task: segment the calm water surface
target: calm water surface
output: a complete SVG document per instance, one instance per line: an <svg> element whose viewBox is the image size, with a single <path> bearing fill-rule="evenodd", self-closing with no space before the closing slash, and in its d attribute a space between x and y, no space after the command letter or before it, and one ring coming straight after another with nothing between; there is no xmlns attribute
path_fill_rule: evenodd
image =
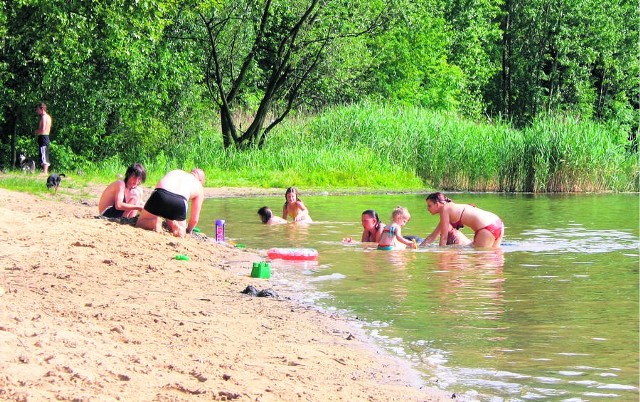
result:
<svg viewBox="0 0 640 402"><path fill-rule="evenodd" d="M261 224L255 211L265 204L280 212L285 196L236 199L207 199L200 226L205 233L213 233L214 219L227 219L227 238L252 249L265 250L272 247L310 247L319 250L318 263L272 261L272 281L294 292L304 301L357 318L367 332L383 347L411 362L423 374L424 383L454 392L460 400L547 400L570 401L614 400L637 401L639 397L639 195L531 195L450 194L456 202L469 202L500 214L506 225L505 245L498 251L430 247L416 251L377 252L370 244L342 244L342 238L350 236L358 240L361 234L360 213L369 208L377 209L385 223L396 204L408 207L413 217L402 233L424 236L432 231L438 221L425 210L424 195L301 196L316 223L307 226L297 225L266 226ZM471 237L469 229L462 230Z"/></svg>

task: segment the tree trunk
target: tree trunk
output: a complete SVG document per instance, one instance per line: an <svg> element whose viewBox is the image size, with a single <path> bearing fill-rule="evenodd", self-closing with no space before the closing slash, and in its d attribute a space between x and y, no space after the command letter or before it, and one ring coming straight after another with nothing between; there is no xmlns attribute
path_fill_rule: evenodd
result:
<svg viewBox="0 0 640 402"><path fill-rule="evenodd" d="M502 105L501 109L504 117L508 119L512 111L511 74L512 50L511 22L512 14L512 0L506 0L506 14L504 18L503 29L502 65L502 94L501 99Z"/></svg>

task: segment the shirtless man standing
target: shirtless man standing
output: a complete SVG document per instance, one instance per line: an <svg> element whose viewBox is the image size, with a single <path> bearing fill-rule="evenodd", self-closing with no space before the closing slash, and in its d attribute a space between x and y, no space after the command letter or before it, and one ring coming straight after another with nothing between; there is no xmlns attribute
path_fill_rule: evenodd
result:
<svg viewBox="0 0 640 402"><path fill-rule="evenodd" d="M137 212L143 210L143 190L140 184L145 182L146 178L146 170L141 164L135 163L127 168L124 180L118 180L110 184L103 192L100 199L98 208L101 215L110 218L134 218Z"/></svg>
<svg viewBox="0 0 640 402"><path fill-rule="evenodd" d="M173 170L166 174L159 182L147 201L136 223L136 227L162 232L162 218L166 219L167 225L172 234L177 237L182 237L191 232L198 222L204 198L204 188L205 174L201 169L195 168L189 173L182 170ZM191 200L191 209L188 226L186 220L188 207L187 202Z"/></svg>
<svg viewBox="0 0 640 402"><path fill-rule="evenodd" d="M36 113L41 116L38 127L35 131L40 152L40 159L44 174L48 174L48 169L50 165L49 154L49 149L50 141L49 136L52 123L52 118L47 112L47 107L44 102L39 104L36 109Z"/></svg>

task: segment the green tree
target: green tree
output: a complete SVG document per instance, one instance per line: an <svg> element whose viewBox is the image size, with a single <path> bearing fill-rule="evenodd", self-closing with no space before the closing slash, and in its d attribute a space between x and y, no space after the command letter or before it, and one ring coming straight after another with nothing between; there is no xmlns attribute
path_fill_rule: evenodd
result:
<svg viewBox="0 0 640 402"><path fill-rule="evenodd" d="M204 83L211 99L219 110L224 147L236 146L241 148L254 145L261 146L272 129L305 100L307 92L327 62L327 55L340 39L370 33L378 27L383 9L381 2L353 2L345 0L326 1L243 0L192 4L193 19L183 19L181 30L183 39L193 39L204 51L199 62L203 67ZM245 113L250 110L250 117L243 122L238 114L242 109Z"/></svg>
<svg viewBox="0 0 640 402"><path fill-rule="evenodd" d="M503 0L449 0L443 2L442 6L445 19L447 23L446 32L449 37L448 60L450 64L458 66L464 74L463 89L461 93L462 110L465 114L476 118L485 112L484 94L487 87L496 74L500 71L500 65L499 43L502 33L500 29L500 16Z"/></svg>
<svg viewBox="0 0 640 402"><path fill-rule="evenodd" d="M488 96L498 106L495 110L512 117L520 124L531 122L537 115L568 111L586 118L608 119L613 118L628 123L637 119L638 75L639 71L637 54L638 22L637 6L626 0L606 0L602 2L594 0L565 0L558 2L549 2L545 0L508 0L505 4L503 25L504 33L502 45L503 55L502 74L496 77L500 83L494 87L502 89L500 96Z"/></svg>
<svg viewBox="0 0 640 402"><path fill-rule="evenodd" d="M447 110L457 110L464 86L464 77L460 67L449 64L447 60L448 39L446 33L445 22L436 5L429 2L397 1L391 2L387 14L388 19L384 30L378 35L368 37L366 43L370 63L363 63L366 69L359 80L368 83L366 90L370 97L378 97L385 100L397 101L409 105L418 105L432 109Z"/></svg>
<svg viewBox="0 0 640 402"><path fill-rule="evenodd" d="M128 160L137 159L155 154L172 143L180 132L180 120L174 117L199 100L192 93L198 93L197 83L194 79L195 69L173 48L174 43L164 41L165 28L176 11L171 2L117 0L113 2L54 2L37 0L4 1L5 28L8 33L3 42L0 65L7 66L0 99L4 111L1 137L4 143L13 132L25 136L31 135L34 123L33 107L36 103L45 100L54 118L53 132L58 156L65 156L67 161L80 155L80 160L98 160L118 154Z"/></svg>

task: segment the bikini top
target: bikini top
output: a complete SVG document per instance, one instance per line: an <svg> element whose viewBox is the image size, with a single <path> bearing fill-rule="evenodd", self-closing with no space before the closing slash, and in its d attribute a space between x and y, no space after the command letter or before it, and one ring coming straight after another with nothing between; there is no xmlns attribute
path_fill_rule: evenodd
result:
<svg viewBox="0 0 640 402"><path fill-rule="evenodd" d="M451 223L451 225L454 229L458 230L464 227L462 220L463 215L466 209L466 207L465 207L459 217L458 221L454 222ZM475 207L475 205L469 204L471 207Z"/></svg>

